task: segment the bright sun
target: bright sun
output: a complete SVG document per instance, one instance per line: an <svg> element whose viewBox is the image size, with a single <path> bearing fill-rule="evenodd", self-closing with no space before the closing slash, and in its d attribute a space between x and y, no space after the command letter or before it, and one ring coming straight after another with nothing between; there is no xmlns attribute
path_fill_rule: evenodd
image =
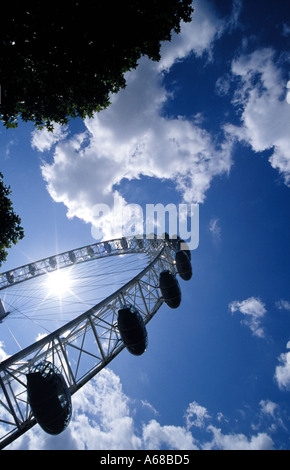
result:
<svg viewBox="0 0 290 470"><path fill-rule="evenodd" d="M46 285L49 295L53 295L61 297L70 290L72 283L72 281L70 277L69 271L57 270L55 271L47 274Z"/></svg>

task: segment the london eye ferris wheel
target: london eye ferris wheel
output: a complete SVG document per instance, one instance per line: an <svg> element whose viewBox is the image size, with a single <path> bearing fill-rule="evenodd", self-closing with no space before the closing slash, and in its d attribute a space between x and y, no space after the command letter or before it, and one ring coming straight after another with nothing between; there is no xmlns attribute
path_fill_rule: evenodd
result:
<svg viewBox="0 0 290 470"><path fill-rule="evenodd" d="M36 424L49 434L59 434L68 426L72 415L71 396L108 364L125 348L136 356L143 354L147 347L148 339L146 326L164 302L171 308L177 308L182 300L178 277L188 281L192 274L190 251L186 248L186 244L177 236L169 238L166 234L162 237L152 236L126 237L97 243L72 250L19 267L1 274L0 281L0 328L5 335L5 354L0 365L0 449L6 447Z"/></svg>

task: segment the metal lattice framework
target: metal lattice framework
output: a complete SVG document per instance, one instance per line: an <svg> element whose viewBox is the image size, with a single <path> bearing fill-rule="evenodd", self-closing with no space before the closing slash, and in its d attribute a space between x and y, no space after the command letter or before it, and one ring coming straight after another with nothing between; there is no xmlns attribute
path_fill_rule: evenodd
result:
<svg viewBox="0 0 290 470"><path fill-rule="evenodd" d="M129 303L136 306L143 318L146 325L163 303L159 287L159 273L166 269L176 274L174 257L175 243L161 238L148 239L144 238L128 237L94 244L41 260L2 274L0 280L0 291L32 279L62 268L106 257L131 253L144 253L148 261L146 267L127 283L106 298L61 327L0 363L0 448L4 448L36 424L27 399L26 375L32 366L43 360L49 361L58 367L65 379L71 394L76 392L121 352L124 348L117 326L117 312L122 306Z"/></svg>

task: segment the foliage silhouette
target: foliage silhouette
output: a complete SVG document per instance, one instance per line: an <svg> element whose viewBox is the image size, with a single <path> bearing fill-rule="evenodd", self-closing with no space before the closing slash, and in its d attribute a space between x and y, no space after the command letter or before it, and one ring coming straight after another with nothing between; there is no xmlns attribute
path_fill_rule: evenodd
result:
<svg viewBox="0 0 290 470"><path fill-rule="evenodd" d="M1 14L0 47L0 78L2 90L2 98L0 106L0 117L7 128L16 127L19 117L24 121L31 121L39 128L53 129L53 123L67 124L70 118L92 116L94 112L102 110L110 104L109 95L117 92L126 85L124 73L136 67L139 59L143 54L156 61L160 60L160 41L167 41L171 39L172 31L179 32L181 21L190 22L193 9L190 0L131 0L126 2L61 0L57 3L43 2L38 1L20 2L8 2Z"/></svg>

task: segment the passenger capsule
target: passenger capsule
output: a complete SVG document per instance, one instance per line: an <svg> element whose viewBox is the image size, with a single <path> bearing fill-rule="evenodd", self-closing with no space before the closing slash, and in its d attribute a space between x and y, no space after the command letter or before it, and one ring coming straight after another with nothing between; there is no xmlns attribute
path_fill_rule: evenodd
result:
<svg viewBox="0 0 290 470"><path fill-rule="evenodd" d="M28 400L34 416L38 423L45 432L55 435L61 433L68 425L70 421L72 412L71 398L69 390L62 375L52 363L44 361L33 367L27 375L27 390Z"/></svg>
<svg viewBox="0 0 290 470"><path fill-rule="evenodd" d="M181 250L176 253L176 257L175 260L178 273L183 280L190 280L192 276L192 268L191 264L187 251Z"/></svg>
<svg viewBox="0 0 290 470"><path fill-rule="evenodd" d="M185 251L187 254L189 258L190 261L191 259L191 252L187 243L176 234L169 238L169 240L173 247L176 251Z"/></svg>
<svg viewBox="0 0 290 470"><path fill-rule="evenodd" d="M181 250L186 252L189 258L190 261L191 259L191 253L187 243L183 240L184 239L179 238L178 243L178 250Z"/></svg>
<svg viewBox="0 0 290 470"><path fill-rule="evenodd" d="M130 305L126 305L118 311L118 328L122 339L127 349L131 354L139 356L145 352L148 342L147 331L142 317L136 308Z"/></svg>
<svg viewBox="0 0 290 470"><path fill-rule="evenodd" d="M76 257L73 251L71 251L68 253L69 259L72 263L74 263L76 262Z"/></svg>
<svg viewBox="0 0 290 470"><path fill-rule="evenodd" d="M52 258L49 258L48 262L49 262L50 267L54 269L56 266L56 259L54 257L50 257Z"/></svg>
<svg viewBox="0 0 290 470"><path fill-rule="evenodd" d="M136 243L138 247L140 250L143 249L144 245L144 243L143 239L139 238L136 238Z"/></svg>
<svg viewBox="0 0 290 470"><path fill-rule="evenodd" d="M123 250L127 250L128 249L128 245L127 241L125 237L122 237L121 240L121 246Z"/></svg>
<svg viewBox="0 0 290 470"><path fill-rule="evenodd" d="M34 264L30 264L28 268L29 272L32 276L34 276L36 272L36 268Z"/></svg>
<svg viewBox="0 0 290 470"><path fill-rule="evenodd" d="M111 252L111 246L106 240L103 244L104 248L106 253L110 254Z"/></svg>
<svg viewBox="0 0 290 470"><path fill-rule="evenodd" d="M90 245L88 248L87 246L87 253L89 257L94 257L95 254L93 249Z"/></svg>
<svg viewBox="0 0 290 470"><path fill-rule="evenodd" d="M9 272L7 273L6 274L6 278L9 283L9 284L13 284L14 282L14 276L13 272Z"/></svg>
<svg viewBox="0 0 290 470"><path fill-rule="evenodd" d="M163 298L166 304L171 308L176 308L180 305L181 301L181 292L178 281L174 275L169 271L164 271L160 273L159 281L159 285L161 292Z"/></svg>

